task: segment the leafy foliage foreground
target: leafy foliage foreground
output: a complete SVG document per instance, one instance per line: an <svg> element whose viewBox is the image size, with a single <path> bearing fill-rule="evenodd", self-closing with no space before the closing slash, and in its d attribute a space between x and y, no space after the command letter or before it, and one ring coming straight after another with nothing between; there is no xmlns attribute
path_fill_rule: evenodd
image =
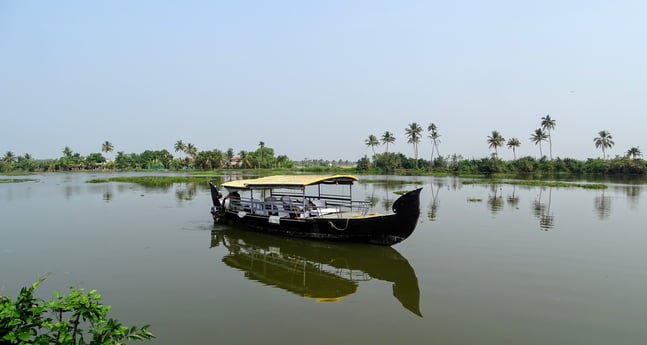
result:
<svg viewBox="0 0 647 345"><path fill-rule="evenodd" d="M34 291L46 278L41 278L29 287L23 287L19 295L15 301L8 296L0 296L0 344L54 344L71 345L80 344L121 344L125 341L131 340L138 341L154 338L153 334L148 331L148 324L140 328L134 327L126 327L116 320L108 317L110 306L101 304L101 295L95 290L86 291L76 287L70 287L69 295L62 295L55 290L53 300L47 301L34 296Z"/></svg>

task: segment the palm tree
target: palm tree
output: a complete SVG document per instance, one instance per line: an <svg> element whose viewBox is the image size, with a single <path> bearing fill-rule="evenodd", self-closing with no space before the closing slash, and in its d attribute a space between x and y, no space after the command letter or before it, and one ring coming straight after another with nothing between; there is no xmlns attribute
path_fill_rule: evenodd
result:
<svg viewBox="0 0 647 345"><path fill-rule="evenodd" d="M108 142L110 141L106 141L102 144L102 148L101 151L107 154L108 153L112 152L114 148L112 143Z"/></svg>
<svg viewBox="0 0 647 345"><path fill-rule="evenodd" d="M7 151L5 154L5 155L2 160L4 162L8 164L12 164L15 162L16 158L15 154L11 151Z"/></svg>
<svg viewBox="0 0 647 345"><path fill-rule="evenodd" d="M633 159L640 157L642 154L639 148L640 147L631 147L627 152L627 157Z"/></svg>
<svg viewBox="0 0 647 345"><path fill-rule="evenodd" d="M261 169L263 166L263 150L265 146L265 143L262 141L260 141L258 145L259 145L260 155L260 162L259 164Z"/></svg>
<svg viewBox="0 0 647 345"><path fill-rule="evenodd" d="M596 148L601 148L603 152L603 159L606 159L606 150L607 148L611 148L614 144L614 142L611 135L608 131L604 130L598 132L598 137L594 138L594 141Z"/></svg>
<svg viewBox="0 0 647 345"><path fill-rule="evenodd" d="M65 146L62 152L64 156L69 158L70 157L73 155L73 151L72 150L69 146Z"/></svg>
<svg viewBox="0 0 647 345"><path fill-rule="evenodd" d="M555 119L551 119L550 115L546 115L546 116L541 118L541 128L546 131L547 131L548 141L549 139L550 154L550 158L552 161L552 143L551 130L554 130L556 123Z"/></svg>
<svg viewBox="0 0 647 345"><path fill-rule="evenodd" d="M510 138L507 142L507 147L513 150L513 155L515 161L516 159L516 148L518 148L521 144L521 142L516 138Z"/></svg>
<svg viewBox="0 0 647 345"><path fill-rule="evenodd" d="M371 134L365 141L366 146L370 147L372 150L374 157L375 155L375 151L374 147L379 145L379 141L375 135Z"/></svg>
<svg viewBox="0 0 647 345"><path fill-rule="evenodd" d="M239 153L239 164L241 168L247 168L250 166L249 161L249 156L247 151L241 150Z"/></svg>
<svg viewBox="0 0 647 345"><path fill-rule="evenodd" d="M543 155L541 144L542 141L546 141L548 137L542 128L538 128L532 134L530 138L530 139L533 143L537 145L538 143L540 150L540 158L544 156Z"/></svg>
<svg viewBox="0 0 647 345"><path fill-rule="evenodd" d="M407 142L413 145L414 149L414 156L416 164L416 169L418 166L418 144L420 141L422 129L416 122L412 122L406 129L405 127L405 131L407 138Z"/></svg>
<svg viewBox="0 0 647 345"><path fill-rule="evenodd" d="M382 143L385 144L386 144L386 152L388 155L388 148L389 144L391 144L395 143L396 139L393 135L393 134L388 131L385 131L381 138Z"/></svg>
<svg viewBox="0 0 647 345"><path fill-rule="evenodd" d="M501 136L499 132L495 130L493 130L491 135L487 137L487 141L489 145L489 148L494 148L495 150L495 155L499 156L498 155L497 148L503 146L505 142L505 138Z"/></svg>
<svg viewBox="0 0 647 345"><path fill-rule="evenodd" d="M438 149L438 145L440 142L439 138L440 136L437 130L437 126L433 123L432 123L427 127L427 131L431 133L427 136L431 139L432 143L432 149L431 154L430 161L433 162L434 148L439 158L440 156Z"/></svg>
<svg viewBox="0 0 647 345"><path fill-rule="evenodd" d="M175 152L181 151L180 152L184 152L185 152L186 148L186 146L182 140L178 140L175 144L174 146ZM181 161L182 157L181 153L180 154L180 159Z"/></svg>
<svg viewBox="0 0 647 345"><path fill-rule="evenodd" d="M187 143L186 146L185 152L194 159L197 153L198 149L191 143Z"/></svg>

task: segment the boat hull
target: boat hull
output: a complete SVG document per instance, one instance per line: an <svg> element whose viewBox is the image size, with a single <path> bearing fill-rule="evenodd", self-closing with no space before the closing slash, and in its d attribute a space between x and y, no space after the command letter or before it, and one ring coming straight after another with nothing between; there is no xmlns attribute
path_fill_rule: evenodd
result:
<svg viewBox="0 0 647 345"><path fill-rule="evenodd" d="M420 188L409 192L397 199L393 206L394 214L343 218L335 217L313 217L301 218L275 217L270 220L269 216L244 213L229 210L225 210L224 214L211 210L215 221L239 225L255 231L272 234L293 237L335 241L360 242L391 246L404 240L410 236L416 227L420 213L419 204Z"/></svg>

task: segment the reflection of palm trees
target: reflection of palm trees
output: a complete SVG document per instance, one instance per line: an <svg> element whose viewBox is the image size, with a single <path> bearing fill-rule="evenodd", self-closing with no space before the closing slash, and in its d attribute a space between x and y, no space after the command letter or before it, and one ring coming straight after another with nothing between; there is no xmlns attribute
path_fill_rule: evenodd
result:
<svg viewBox="0 0 647 345"><path fill-rule="evenodd" d="M610 215L611 209L611 201L610 197L604 195L604 191L603 189L600 196L596 196L594 200L595 208L597 210L598 216L600 219L604 219L608 217Z"/></svg>
<svg viewBox="0 0 647 345"><path fill-rule="evenodd" d="M369 203L369 207L372 209L376 206L379 201L379 199L376 195L375 197L375 185L373 184L369 185L372 187L371 194L367 196L365 201Z"/></svg>
<svg viewBox="0 0 647 345"><path fill-rule="evenodd" d="M624 187L624 190L627 196L628 202L633 210L634 209L638 206L638 205L640 193L642 187L640 186L633 185L629 185Z"/></svg>
<svg viewBox="0 0 647 345"><path fill-rule="evenodd" d="M540 229L546 231L554 226L554 217L550 211L550 207L552 199L552 188L549 188L549 192L548 203L547 205L541 202L543 188L540 187L538 198L533 202L533 213L539 220L540 225Z"/></svg>
<svg viewBox="0 0 647 345"><path fill-rule="evenodd" d="M513 189L512 194L507 197L507 201L510 206L516 209L518 208L518 205L520 200L518 196L516 194L516 185L513 185Z"/></svg>
<svg viewBox="0 0 647 345"><path fill-rule="evenodd" d="M551 212L550 209L552 198L552 188L549 188L549 191L548 204L544 211L541 215L540 218L540 229L547 231L549 229L553 227L554 223L554 217Z"/></svg>
<svg viewBox="0 0 647 345"><path fill-rule="evenodd" d="M105 184L103 192L103 200L107 202L109 202L111 201L113 197L113 193L111 184Z"/></svg>
<svg viewBox="0 0 647 345"><path fill-rule="evenodd" d="M385 197L382 201L382 206L384 211L388 212L390 209L392 204L390 200L390 191L387 183L386 185L385 183L385 188L386 194L385 192Z"/></svg>
<svg viewBox="0 0 647 345"><path fill-rule="evenodd" d="M432 199L429 212L427 213L429 221L433 221L437 219L438 199L439 192L441 185L439 184L437 189L435 191L434 188L433 182L430 186L431 191L432 195Z"/></svg>
<svg viewBox="0 0 647 345"><path fill-rule="evenodd" d="M176 199L180 202L185 200L189 201L192 200L195 195L197 191L197 184L195 183L187 183L185 188L184 189L180 188L176 189L175 192Z"/></svg>
<svg viewBox="0 0 647 345"><path fill-rule="evenodd" d="M491 186L491 191L495 193L494 194L488 196L488 200L487 204L489 209L491 210L493 214L498 213L502 208L504 203L502 195L498 192L502 190L501 189L499 185L495 184Z"/></svg>

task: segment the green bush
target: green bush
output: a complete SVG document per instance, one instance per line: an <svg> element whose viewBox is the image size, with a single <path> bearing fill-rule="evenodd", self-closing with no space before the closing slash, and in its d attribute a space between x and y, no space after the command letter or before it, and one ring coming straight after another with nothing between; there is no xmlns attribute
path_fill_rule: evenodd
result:
<svg viewBox="0 0 647 345"><path fill-rule="evenodd" d="M63 296L54 290L54 298L47 302L39 298L34 297L34 291L46 278L41 278L29 287L23 287L15 302L8 296L0 296L0 344L60 344L64 345L101 344L121 344L129 339L138 341L154 338L153 334L148 331L149 325L138 328L124 326L115 319L107 318L110 308L100 302L102 296L94 290L88 291L74 287L70 287L69 295Z"/></svg>

